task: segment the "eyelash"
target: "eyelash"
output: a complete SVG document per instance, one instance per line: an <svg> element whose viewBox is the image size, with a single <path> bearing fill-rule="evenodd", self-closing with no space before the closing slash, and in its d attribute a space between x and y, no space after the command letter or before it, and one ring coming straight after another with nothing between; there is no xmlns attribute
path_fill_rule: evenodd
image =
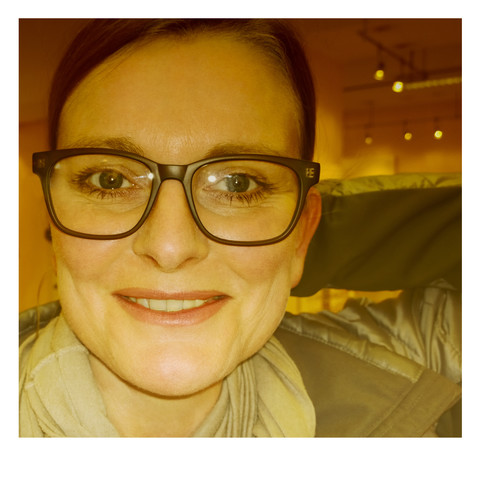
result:
<svg viewBox="0 0 480 480"><path fill-rule="evenodd" d="M245 202L248 206L254 201L258 201L262 200L266 198L266 193L263 191L256 191L248 193L239 193L235 194L234 192L222 192L216 196L226 199L224 200L229 200L230 205L235 201L240 201L240 203L245 204Z"/></svg>
<svg viewBox="0 0 480 480"><path fill-rule="evenodd" d="M129 193L126 188L108 189L103 189L90 184L89 184L88 180L93 174L102 173L95 169L91 168L85 168L85 169L76 174L70 181L73 184L82 192L91 195L97 195L98 198L103 199L108 197L112 199L120 197L125 196Z"/></svg>
<svg viewBox="0 0 480 480"><path fill-rule="evenodd" d="M274 186L263 181L256 177L252 177L252 179L258 186L260 188L249 192L238 193L218 190L214 191L214 195L215 195L217 199L229 201L230 205L235 201L238 201L243 204L247 203L247 206L256 201L261 201L265 199L267 195L273 193L275 190Z"/></svg>

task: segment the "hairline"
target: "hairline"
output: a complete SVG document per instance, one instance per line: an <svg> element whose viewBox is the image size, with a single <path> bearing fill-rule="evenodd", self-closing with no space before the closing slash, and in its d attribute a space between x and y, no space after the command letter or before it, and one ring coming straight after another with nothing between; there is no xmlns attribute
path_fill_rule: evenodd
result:
<svg viewBox="0 0 480 480"><path fill-rule="evenodd" d="M70 96L89 74L108 59L137 45L157 39L180 38L186 39L205 35L216 36L221 35L228 36L257 50L270 60L270 64L280 73L282 82L293 96L298 137L302 158L312 159L315 140L315 91L308 63L300 41L295 33L285 21L272 19L140 19L99 19L94 20L79 33L65 54L58 68L52 85L49 106L49 142L52 149L57 147L58 130L61 113Z"/></svg>
<svg viewBox="0 0 480 480"><path fill-rule="evenodd" d="M161 34L148 34L126 44L122 47L105 58L91 69L75 86L70 92L63 103L57 122L57 145L63 115L71 105L75 103L75 95L80 86L86 81L92 80L92 75L100 74L103 68L109 69L119 60L126 56L133 55L138 49L156 42L167 42L171 40L181 39L186 42L207 37L216 38L219 34L250 47L255 47L255 50L270 60L268 66L281 74L282 82L282 87L285 88L293 102L295 114L296 131L298 138L299 157L303 158L304 142L304 126L303 112L299 96L293 86L293 82L288 73L284 67L284 61L271 49L264 47L252 38L245 36L239 31L218 28L216 29L206 29L202 31L179 32L173 31L166 31Z"/></svg>

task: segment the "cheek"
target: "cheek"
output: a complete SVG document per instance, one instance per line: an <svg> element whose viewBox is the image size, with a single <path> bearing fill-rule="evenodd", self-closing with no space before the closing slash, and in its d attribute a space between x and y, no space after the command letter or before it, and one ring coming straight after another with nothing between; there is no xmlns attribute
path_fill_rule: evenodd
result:
<svg viewBox="0 0 480 480"><path fill-rule="evenodd" d="M291 273L291 267L293 255L291 250L285 242L270 246L245 248L237 247L229 257L230 268L235 272L236 276L241 278L251 286L262 290L269 289L275 286L283 285L284 289L289 290L289 280Z"/></svg>
<svg viewBox="0 0 480 480"><path fill-rule="evenodd" d="M241 304L243 338L244 342L243 347L246 352L253 353L267 341L276 329L284 314L290 291L292 272L292 265L294 257L292 244L287 240L278 244L264 247L236 248L229 257L230 269L237 279L241 279L242 291L240 296Z"/></svg>
<svg viewBox="0 0 480 480"><path fill-rule="evenodd" d="M296 271L296 257L295 253L297 240L296 231L294 231L286 240L269 246L244 248L235 247L229 257L233 260L231 268L240 277L256 288L260 288L264 292L267 290L275 289L277 294L288 296L291 288L291 283Z"/></svg>
<svg viewBox="0 0 480 480"><path fill-rule="evenodd" d="M55 259L59 273L63 270L64 274L68 272L71 277L79 280L98 279L111 271L119 252L117 247L110 241L101 241L81 239L60 233L52 231L52 242Z"/></svg>
<svg viewBox="0 0 480 480"><path fill-rule="evenodd" d="M52 241L57 271L57 280L59 297L65 311L71 311L82 312L88 316L92 311L97 312L102 311L106 308L105 301L109 297L108 293L121 271L120 261L121 257L121 241L99 241L76 238L58 232L52 234Z"/></svg>
<svg viewBox="0 0 480 480"><path fill-rule="evenodd" d="M57 265L57 280L59 297L64 315L72 329L84 345L101 358L110 358L114 356L112 345L116 336L106 320L111 314L116 312L116 305L111 293L123 270L122 261L125 255L125 240L105 241L98 241L77 238L52 230L52 243Z"/></svg>

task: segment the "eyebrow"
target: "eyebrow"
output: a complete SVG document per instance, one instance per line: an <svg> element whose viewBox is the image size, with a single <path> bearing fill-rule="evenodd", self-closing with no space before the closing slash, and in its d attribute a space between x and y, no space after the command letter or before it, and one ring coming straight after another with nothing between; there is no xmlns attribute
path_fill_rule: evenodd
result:
<svg viewBox="0 0 480 480"><path fill-rule="evenodd" d="M118 137L82 137L67 146L70 148L109 148L137 154L138 156L146 157L144 150L129 137L120 136ZM240 154L258 154L282 156L286 154L262 144L250 144L229 142L225 142L212 146L201 159L219 157Z"/></svg>
<svg viewBox="0 0 480 480"><path fill-rule="evenodd" d="M67 146L70 148L109 148L137 154L141 156L146 156L142 148L128 137L82 137Z"/></svg>
<svg viewBox="0 0 480 480"><path fill-rule="evenodd" d="M263 144L254 144L232 143L221 143L216 145L208 150L206 158L211 157L216 157L239 154L260 154L280 156L286 156L285 154L277 150L271 148Z"/></svg>

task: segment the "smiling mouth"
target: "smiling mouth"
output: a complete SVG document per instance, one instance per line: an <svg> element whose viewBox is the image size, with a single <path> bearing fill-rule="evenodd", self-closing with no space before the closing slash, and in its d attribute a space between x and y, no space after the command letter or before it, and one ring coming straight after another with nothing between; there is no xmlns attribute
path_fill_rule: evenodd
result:
<svg viewBox="0 0 480 480"><path fill-rule="evenodd" d="M162 312L178 312L195 309L222 299L226 298L223 294L206 299L190 299L186 300L178 299L159 299L139 298L128 296L124 296L124 298L145 308L150 310Z"/></svg>

